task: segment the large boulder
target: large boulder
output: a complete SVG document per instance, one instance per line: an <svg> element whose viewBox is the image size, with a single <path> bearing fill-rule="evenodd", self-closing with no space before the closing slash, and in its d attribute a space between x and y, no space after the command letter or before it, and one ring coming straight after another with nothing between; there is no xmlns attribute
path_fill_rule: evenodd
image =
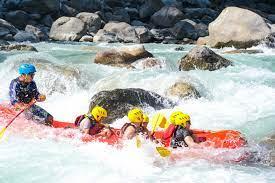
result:
<svg viewBox="0 0 275 183"><path fill-rule="evenodd" d="M155 12L161 9L164 5L162 1L160 0L146 0L144 4L140 7L139 13L139 17L142 19L152 16Z"/></svg>
<svg viewBox="0 0 275 183"><path fill-rule="evenodd" d="M33 13L46 14L55 13L59 11L59 6L60 0L44 0L40 1L36 0L22 0L19 5L20 6L19 8L27 12Z"/></svg>
<svg viewBox="0 0 275 183"><path fill-rule="evenodd" d="M275 166L275 134L272 134L272 135L266 138L259 143L259 145L265 148L265 149L268 153L267 158L265 160L267 164L271 166Z"/></svg>
<svg viewBox="0 0 275 183"><path fill-rule="evenodd" d="M15 27L5 20L1 19L0 20L0 37L2 37L8 34L10 34L15 35L18 31Z"/></svg>
<svg viewBox="0 0 275 183"><path fill-rule="evenodd" d="M101 29L95 34L95 36L93 38L93 42L106 42L110 43L117 42L116 35L115 33L109 32L105 30Z"/></svg>
<svg viewBox="0 0 275 183"><path fill-rule="evenodd" d="M153 36L151 32L146 27L142 26L139 26L135 27L135 30L138 36L140 44L141 43L148 43L152 40Z"/></svg>
<svg viewBox="0 0 275 183"><path fill-rule="evenodd" d="M83 11L89 12L93 12L97 11L101 9L102 1L103 0L69 0L71 1L67 1L66 4L67 5L80 12L85 12Z"/></svg>
<svg viewBox="0 0 275 183"><path fill-rule="evenodd" d="M152 107L157 110L164 108L174 107L172 106L176 105L168 99L161 96L156 93L153 92L135 88L129 88L127 89L117 89L109 91L102 91L93 96L90 103L90 107L89 108L91 109L97 105L104 107L108 112L108 116L106 120L105 121L109 123L116 119L121 118L126 115L129 110L135 107L141 107L139 108L148 107Z"/></svg>
<svg viewBox="0 0 275 183"><path fill-rule="evenodd" d="M150 52L146 51L143 45L133 45L135 46L122 47L118 49L114 49L101 51L97 52L94 62L97 63L106 65L110 65L114 66L119 65L119 66L123 64L128 65L129 65L139 59L150 57L154 57L153 56Z"/></svg>
<svg viewBox="0 0 275 183"><path fill-rule="evenodd" d="M5 19L11 23L18 28L21 29L25 28L25 27L28 23L29 19L30 21L30 16L25 12L21 10L15 10L17 11L8 12L5 17Z"/></svg>
<svg viewBox="0 0 275 183"><path fill-rule="evenodd" d="M195 40L198 38L198 34L196 30L195 26L188 21L184 20L182 20L175 24L175 25L171 30L172 34L178 39L189 38Z"/></svg>
<svg viewBox="0 0 275 183"><path fill-rule="evenodd" d="M134 68L139 69L158 69L163 68L165 63L163 61L156 58L150 57L146 58L140 59L131 64Z"/></svg>
<svg viewBox="0 0 275 183"><path fill-rule="evenodd" d="M87 31L85 23L79 19L74 17L61 17L55 21L52 26L50 32L50 38L54 40L73 41L77 41L86 34Z"/></svg>
<svg viewBox="0 0 275 183"><path fill-rule="evenodd" d="M44 41L48 39L48 36L39 28L31 25L27 25L25 28L25 31L33 34L41 41Z"/></svg>
<svg viewBox="0 0 275 183"><path fill-rule="evenodd" d="M217 19L209 25L209 39L207 40L207 44L213 47L233 46L237 48L247 48L252 46L258 43L266 37L272 32L270 27L261 16L249 10L236 7L229 7L224 9Z"/></svg>
<svg viewBox="0 0 275 183"><path fill-rule="evenodd" d="M105 14L106 17L108 21L112 21L123 22L130 23L130 17L127 11L128 10L126 10L123 8L115 8L114 10L113 8L113 13L109 12Z"/></svg>
<svg viewBox="0 0 275 183"><path fill-rule="evenodd" d="M112 33L116 35L116 40L120 42L131 43L139 43L139 39L134 27L124 22L110 22L106 24L103 29L104 30L108 32Z"/></svg>
<svg viewBox="0 0 275 183"><path fill-rule="evenodd" d="M177 82L171 86L166 92L166 93L168 96L172 96L182 98L199 98L200 96L199 92L197 91L195 87L194 88L191 84L184 82Z"/></svg>
<svg viewBox="0 0 275 183"><path fill-rule="evenodd" d="M180 63L179 70L187 71L196 69L213 71L219 69L223 67L228 67L226 66L232 65L232 62L222 57L214 52L210 49L206 47L202 46L196 46L186 55L182 58L181 57Z"/></svg>
<svg viewBox="0 0 275 183"><path fill-rule="evenodd" d="M152 15L151 20L152 21L154 25L161 27L171 27L175 24L180 20L184 18L184 14L178 9L175 7L171 7L167 6L165 7L164 7Z"/></svg>
<svg viewBox="0 0 275 183"><path fill-rule="evenodd" d="M98 14L92 13L83 12L76 15L78 16L75 16L81 20L86 23L88 32L91 32L96 33L101 27L101 21L102 21Z"/></svg>
<svg viewBox="0 0 275 183"><path fill-rule="evenodd" d="M32 33L32 32L20 31L13 37L15 41L20 42L30 41L31 42L36 42L40 40L36 37L37 36Z"/></svg>

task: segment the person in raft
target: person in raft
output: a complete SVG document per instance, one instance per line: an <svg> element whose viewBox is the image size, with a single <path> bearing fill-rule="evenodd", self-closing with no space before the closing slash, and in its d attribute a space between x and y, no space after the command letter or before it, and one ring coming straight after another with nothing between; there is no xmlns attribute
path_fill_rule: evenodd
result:
<svg viewBox="0 0 275 183"><path fill-rule="evenodd" d="M80 131L85 134L93 135L97 135L102 136L107 138L111 136L112 132L110 126L102 123L102 120L107 117L107 111L103 108L99 106L95 106L91 111L90 113L78 116L75 121L75 125L79 127Z"/></svg>
<svg viewBox="0 0 275 183"><path fill-rule="evenodd" d="M150 133L148 129L147 130L147 125L149 121L149 120L148 116L144 114L142 110L137 108L134 108L128 112L128 118L130 121L130 123L126 123L122 126L121 131L121 135L123 139L133 139L136 135L141 133L147 137L150 137Z"/></svg>
<svg viewBox="0 0 275 183"><path fill-rule="evenodd" d="M38 102L42 102L46 100L46 96L42 94L40 94L37 88L35 81L33 80L36 70L35 66L31 64L26 64L26 63L20 65L18 71L20 75L20 76L15 79L12 80L10 84L9 91L10 101L13 106L15 106L16 109L20 110L26 108L31 102L35 100ZM45 110L37 105L34 104L24 111L26 118L28 119L33 119L38 122L47 125L51 125L53 121L53 116L51 115Z"/></svg>
<svg viewBox="0 0 275 183"><path fill-rule="evenodd" d="M190 129L191 123L190 116L179 111L175 111L177 112L172 113L170 117L170 121L171 123L164 133L164 139L167 139L171 137L171 141L170 146L174 148L180 147L184 147L201 148L201 146L197 143L194 141L192 132Z"/></svg>

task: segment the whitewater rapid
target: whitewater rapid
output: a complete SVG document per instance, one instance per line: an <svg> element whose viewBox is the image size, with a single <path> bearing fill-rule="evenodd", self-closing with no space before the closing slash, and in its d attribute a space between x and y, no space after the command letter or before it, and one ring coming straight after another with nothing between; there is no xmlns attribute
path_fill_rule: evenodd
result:
<svg viewBox="0 0 275 183"><path fill-rule="evenodd" d="M275 50L259 46L264 53L250 55L246 54L222 54L223 51L233 49L214 50L234 62L235 65L215 71L178 71L178 60L190 50L193 46L184 46L184 51L175 51L176 45L145 44L145 48L162 61L164 67L160 68L130 70L94 64L93 59L98 50L121 46L123 44L90 44L38 43L33 45L38 49L38 53L28 52L0 52L0 100L8 100L8 89L10 81L17 76L17 67L23 60L30 59L38 66L38 71L35 76L35 80L41 93L47 94L47 99L44 103L38 104L46 109L58 120L72 122L77 115L87 112L90 98L99 91L120 88L140 88L152 91L164 96L166 95L166 90L177 81L188 81L198 90L202 97L198 99L180 100L176 98L170 98L179 104L173 109L166 109L160 110L168 117L173 110L179 109L191 115L193 128L214 130L225 129L235 129L241 131L247 138L249 144L256 144L262 139L275 132ZM93 182L213 182L275 182L274 168L258 164L253 166L227 163L223 164L199 159L188 158L175 162L160 158L154 151L151 144L146 143L142 149L136 149L134 142L129 142L127 148L117 149L104 144L96 143L82 144L79 139L71 140L64 138L57 139L53 137L54 130L47 128L39 128L43 134L43 138L36 134L32 139L29 134L17 132L15 126L11 126L4 141L0 142L0 183L27 182L73 182L80 181L84 183ZM146 112L152 117L157 111L147 107ZM114 126L121 126L123 119L114 122ZM27 132L31 131L31 127L27 127ZM19 120L15 124L20 125Z"/></svg>

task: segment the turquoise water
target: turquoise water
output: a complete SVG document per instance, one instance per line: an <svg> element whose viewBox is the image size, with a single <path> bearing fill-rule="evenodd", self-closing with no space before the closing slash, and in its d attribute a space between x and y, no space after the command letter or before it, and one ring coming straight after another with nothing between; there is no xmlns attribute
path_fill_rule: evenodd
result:
<svg viewBox="0 0 275 183"><path fill-rule="evenodd" d="M252 55L244 54L238 54L234 55L222 54L223 50L214 50L234 62L234 66L211 72L197 70L185 72L178 71L178 60L190 50L193 46L184 46L185 51L175 51L176 45L146 44L146 49L163 61L163 68L129 70L94 64L93 59L98 50L114 47L123 46L123 44L90 44L38 43L34 45L40 52L0 52L0 100L8 100L8 87L11 80L17 76L17 68L23 59L37 60L36 65L38 69L35 79L41 92L47 94L47 101L40 104L59 120L72 121L79 114L87 111L90 98L99 91L120 88L141 88L159 93L165 96L167 89L177 81L189 81L200 93L203 98L186 100L171 99L178 102L176 108L191 114L193 128L217 130L222 129L235 129L241 131L247 138L252 147L263 138L275 132L275 50L259 47L265 53ZM124 182L231 182L275 182L275 169L261 164L247 165L232 163L220 163L193 158L188 158L172 162L167 159L161 159L154 151L151 144L146 143L142 149L136 150L134 142L130 142L126 148L118 149L102 144L97 143L83 144L78 139L54 138L54 130L47 128L41 131L30 125L18 130L19 121L6 132L5 140L0 143L0 183L59 182ZM148 107L147 111L151 117L156 111ZM162 110L167 117L174 109ZM114 122L114 126L119 126L123 123L123 119ZM39 137L39 133L43 133L43 137ZM0 122L1 127L5 123Z"/></svg>

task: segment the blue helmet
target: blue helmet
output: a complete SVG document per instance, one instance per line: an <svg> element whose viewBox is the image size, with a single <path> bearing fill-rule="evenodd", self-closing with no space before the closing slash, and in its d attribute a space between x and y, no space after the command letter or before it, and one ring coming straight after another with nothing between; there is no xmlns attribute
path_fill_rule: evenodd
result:
<svg viewBox="0 0 275 183"><path fill-rule="evenodd" d="M34 65L32 64L22 64L20 65L18 70L20 75L25 74L35 73L36 71L36 69Z"/></svg>

